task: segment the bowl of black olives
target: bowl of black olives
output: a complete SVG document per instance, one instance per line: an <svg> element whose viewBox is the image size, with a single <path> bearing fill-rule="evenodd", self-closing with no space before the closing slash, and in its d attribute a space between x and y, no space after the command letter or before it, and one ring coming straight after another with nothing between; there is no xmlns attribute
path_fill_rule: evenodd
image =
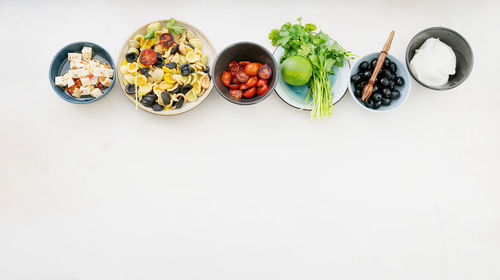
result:
<svg viewBox="0 0 500 280"><path fill-rule="evenodd" d="M361 99L364 86L367 84L372 74L380 54L379 52L369 54L360 58L351 69L349 88L351 95L356 101L356 102L369 111L382 112L392 111L401 106L406 100L410 94L411 86L410 74L404 64L392 55L388 54L378 75L375 83L373 87L373 92L369 99L364 102Z"/></svg>

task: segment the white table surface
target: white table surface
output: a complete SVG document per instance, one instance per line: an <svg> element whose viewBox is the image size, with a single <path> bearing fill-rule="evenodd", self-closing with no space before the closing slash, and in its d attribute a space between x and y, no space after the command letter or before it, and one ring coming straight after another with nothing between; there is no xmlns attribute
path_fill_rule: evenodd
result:
<svg viewBox="0 0 500 280"><path fill-rule="evenodd" d="M0 280L43 279L58 280L213 279L275 279L500 280L500 92L495 84L499 78L498 35L500 5L495 1L244 1L0 1L2 107L0 113ZM234 41L250 40L273 49L267 37L270 30L300 16L313 23L358 55L380 50L391 28L397 30L391 53L403 60L406 46L413 35L426 27L441 25L455 29L466 37L475 51L474 72L462 86L444 93L431 92L414 82L410 98L400 110L383 115L364 111L348 95L335 106L335 114L327 121L312 121L306 112L297 111L286 104L275 94L255 106L241 107L226 101L214 90L197 109L175 117L158 117L135 109L118 85L101 101L88 105L72 105L60 99L49 86L48 67L55 52L70 42L86 40L102 45L116 58L123 43L130 33L147 22L172 17L192 23L206 33L218 51Z"/></svg>

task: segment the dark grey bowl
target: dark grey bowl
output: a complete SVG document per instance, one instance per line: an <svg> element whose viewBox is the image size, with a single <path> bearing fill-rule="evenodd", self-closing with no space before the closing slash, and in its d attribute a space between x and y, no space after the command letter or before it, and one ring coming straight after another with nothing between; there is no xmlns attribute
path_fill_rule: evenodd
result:
<svg viewBox="0 0 500 280"><path fill-rule="evenodd" d="M432 27L424 30L415 35L409 43L406 52L406 63L412 77L419 83L428 88L435 90L448 90L457 87L467 79L471 72L473 67L473 54L472 49L466 39L454 30L443 27ZM456 68L456 74L450 77L447 84L439 87L431 86L425 84L417 79L410 69L410 62L415 54L415 50L419 48L428 38L439 38L444 43L452 48L456 56L457 67Z"/></svg>
<svg viewBox="0 0 500 280"><path fill-rule="evenodd" d="M271 53L263 47L255 43L249 42L238 42L227 47L216 57L212 69L212 77L216 88L222 97L231 102L241 105L249 105L258 103L268 97L272 92L277 84L279 73L278 64ZM239 99L235 98L229 93L229 89L222 84L221 77L222 73L226 70L229 63L234 60L237 61L246 61L257 62L263 64L267 64L272 68L273 73L268 83L269 88L266 94L260 95L256 95L251 98L243 98Z"/></svg>
<svg viewBox="0 0 500 280"><path fill-rule="evenodd" d="M95 43L87 42L75 42L63 47L54 57L51 63L49 71L49 81L56 94L66 101L75 104L87 104L101 99L105 97L113 87L116 77L115 65L111 56L105 49ZM79 98L73 97L62 88L55 85L54 81L56 76L59 76L63 73L68 71L69 67L69 62L67 58L68 53L73 52L80 52L84 46L92 48L93 53L93 57L99 60L103 63L108 63L114 71L112 81L110 86L104 90L102 95L96 98L85 97Z"/></svg>

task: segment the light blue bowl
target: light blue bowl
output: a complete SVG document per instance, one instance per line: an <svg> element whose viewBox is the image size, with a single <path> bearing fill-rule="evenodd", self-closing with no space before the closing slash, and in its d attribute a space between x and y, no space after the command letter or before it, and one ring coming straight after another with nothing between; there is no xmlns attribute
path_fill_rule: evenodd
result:
<svg viewBox="0 0 500 280"><path fill-rule="evenodd" d="M372 53L359 58L351 69L351 72L349 76L349 91L355 102L365 109L374 112L385 112L392 111L400 107L407 99L410 94L411 88L411 80L409 72L405 65L400 60L393 56L389 54L386 56L397 65L396 75L404 78L405 84L401 87L396 88L402 93L399 99L393 100L389 106L382 106L378 109L372 109L367 107L362 103L360 99L356 98L354 94L354 84L350 81L350 77L355 74L359 73L359 64L364 61L368 61L369 64L373 59L379 58L380 52Z"/></svg>
<svg viewBox="0 0 500 280"><path fill-rule="evenodd" d="M56 93L58 95L63 99L68 102L76 104L87 104L101 99L108 94L108 93L112 88L116 79L116 70L111 55L103 48L95 43L87 42L75 42L64 47L56 54L51 63L49 71L49 80L52 87ZM85 47L91 47L93 52L93 58L100 60L103 63L108 63L114 71L112 81L110 86L104 90L102 95L96 98L75 98L65 91L65 89L55 85L55 77L67 72L70 68L68 59L67 58L67 54L71 52L81 52L82 48Z"/></svg>

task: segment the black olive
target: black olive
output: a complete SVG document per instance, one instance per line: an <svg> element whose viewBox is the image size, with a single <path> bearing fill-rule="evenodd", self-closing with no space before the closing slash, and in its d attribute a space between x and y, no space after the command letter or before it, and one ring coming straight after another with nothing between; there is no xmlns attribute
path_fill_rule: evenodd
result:
<svg viewBox="0 0 500 280"><path fill-rule="evenodd" d="M165 105L171 104L170 103L171 99L171 95L166 92L162 92L161 95L162 98Z"/></svg>
<svg viewBox="0 0 500 280"><path fill-rule="evenodd" d="M187 85L183 85L180 90L180 93L185 94L194 87L190 84L185 84Z"/></svg>
<svg viewBox="0 0 500 280"><path fill-rule="evenodd" d="M138 57L138 55L134 52L130 52L126 54L125 57L127 61L127 62L131 63L136 61Z"/></svg>
<svg viewBox="0 0 500 280"><path fill-rule="evenodd" d="M360 89L355 89L354 93L355 97L360 98L361 98L362 94L362 90Z"/></svg>
<svg viewBox="0 0 500 280"><path fill-rule="evenodd" d="M385 88L382 90L382 94L384 98L391 98L391 89L387 88Z"/></svg>
<svg viewBox="0 0 500 280"><path fill-rule="evenodd" d="M400 76L398 76L397 78L396 76L395 82L397 86L403 86L405 83L404 78Z"/></svg>
<svg viewBox="0 0 500 280"><path fill-rule="evenodd" d="M360 72L363 72L369 70L370 66L370 65L367 61L363 61L359 66L359 68L358 68Z"/></svg>
<svg viewBox="0 0 500 280"><path fill-rule="evenodd" d="M188 43L185 45L187 46L194 50L196 48L194 46Z"/></svg>
<svg viewBox="0 0 500 280"><path fill-rule="evenodd" d="M372 94L373 99L375 102L383 100L382 99L382 94L378 93L374 93L376 94Z"/></svg>
<svg viewBox="0 0 500 280"><path fill-rule="evenodd" d="M372 72L370 71L366 71L362 73L363 78L367 79L371 79L370 78L372 74Z"/></svg>
<svg viewBox="0 0 500 280"><path fill-rule="evenodd" d="M167 63L165 66L169 69L172 69L177 68L177 63L173 62L169 62L171 63Z"/></svg>
<svg viewBox="0 0 500 280"><path fill-rule="evenodd" d="M390 89L394 89L395 85L395 81L393 80L391 80L389 85Z"/></svg>
<svg viewBox="0 0 500 280"><path fill-rule="evenodd" d="M389 67L391 62L389 58L386 58L384 61L383 65L386 69L387 68Z"/></svg>
<svg viewBox="0 0 500 280"><path fill-rule="evenodd" d="M390 62L389 69L393 74L396 74L397 70L397 66L393 61L391 64Z"/></svg>
<svg viewBox="0 0 500 280"><path fill-rule="evenodd" d="M188 63L186 63L179 66L180 75L181 74L183 76L187 76L191 74L191 69Z"/></svg>
<svg viewBox="0 0 500 280"><path fill-rule="evenodd" d="M179 93L180 93L181 87L177 87L172 93L176 94Z"/></svg>
<svg viewBox="0 0 500 280"><path fill-rule="evenodd" d="M368 83L364 81L362 82L361 82L355 85L355 88L358 89L363 89L364 87L364 86Z"/></svg>
<svg viewBox="0 0 500 280"><path fill-rule="evenodd" d="M153 105L154 101L150 99L146 98L143 98L141 101L142 104L147 107L151 107Z"/></svg>
<svg viewBox="0 0 500 280"><path fill-rule="evenodd" d="M152 109L155 111L162 111L164 108L165 107L157 103L155 103L152 105Z"/></svg>
<svg viewBox="0 0 500 280"><path fill-rule="evenodd" d="M182 107L184 102L184 97L180 96L179 98L178 96L178 101L176 103L175 108L178 109Z"/></svg>
<svg viewBox="0 0 500 280"><path fill-rule="evenodd" d="M378 89L378 85L374 84L373 87L372 93L373 92L374 93L378 92L379 88Z"/></svg>
<svg viewBox="0 0 500 280"><path fill-rule="evenodd" d="M382 101L376 101L375 103L374 101L373 108L373 109L377 109L381 107L382 103Z"/></svg>
<svg viewBox="0 0 500 280"><path fill-rule="evenodd" d="M399 91L397 90L393 90L391 93L391 99L398 99L400 96L401 95Z"/></svg>
<svg viewBox="0 0 500 280"><path fill-rule="evenodd" d="M380 84L385 87L389 86L390 85L390 81L386 78L382 78L380 81Z"/></svg>
<svg viewBox="0 0 500 280"><path fill-rule="evenodd" d="M393 75L389 69L385 69L384 71L384 75L387 79L391 81L392 80L393 80L395 76Z"/></svg>
<svg viewBox="0 0 500 280"><path fill-rule="evenodd" d="M162 67L165 63L164 58L160 56L157 56L157 59L155 63L154 62L154 66L158 67Z"/></svg>
<svg viewBox="0 0 500 280"><path fill-rule="evenodd" d="M128 84L125 88L126 93L129 94L135 94L136 90L136 88L134 84Z"/></svg>
<svg viewBox="0 0 500 280"><path fill-rule="evenodd" d="M360 74L356 74L352 76L351 77L351 82L353 82L355 84L361 81L361 77L362 78Z"/></svg>
<svg viewBox="0 0 500 280"><path fill-rule="evenodd" d="M375 68L376 64L378 59L376 58L377 59L373 59L370 64L372 69Z"/></svg>
<svg viewBox="0 0 500 280"><path fill-rule="evenodd" d="M207 73L209 73L210 69L210 68L208 65L206 66L205 67L202 71L202 72Z"/></svg>
<svg viewBox="0 0 500 280"><path fill-rule="evenodd" d="M157 94L151 93L147 93L143 98L143 99L145 98L153 100L153 102L157 100L159 98L155 95Z"/></svg>
<svg viewBox="0 0 500 280"><path fill-rule="evenodd" d="M150 68L141 68L140 71L141 74L147 77L151 76L150 75L149 70L150 72Z"/></svg>
<svg viewBox="0 0 500 280"><path fill-rule="evenodd" d="M368 108L372 108L374 104L374 103L372 99L368 99L368 100L364 102L364 105Z"/></svg>
<svg viewBox="0 0 500 280"><path fill-rule="evenodd" d="M170 54L172 55L179 52L179 45L177 44L175 44L172 49Z"/></svg>
<svg viewBox="0 0 500 280"><path fill-rule="evenodd" d="M382 101L382 105L385 106L389 106L391 103L391 99L387 98L383 98Z"/></svg>

